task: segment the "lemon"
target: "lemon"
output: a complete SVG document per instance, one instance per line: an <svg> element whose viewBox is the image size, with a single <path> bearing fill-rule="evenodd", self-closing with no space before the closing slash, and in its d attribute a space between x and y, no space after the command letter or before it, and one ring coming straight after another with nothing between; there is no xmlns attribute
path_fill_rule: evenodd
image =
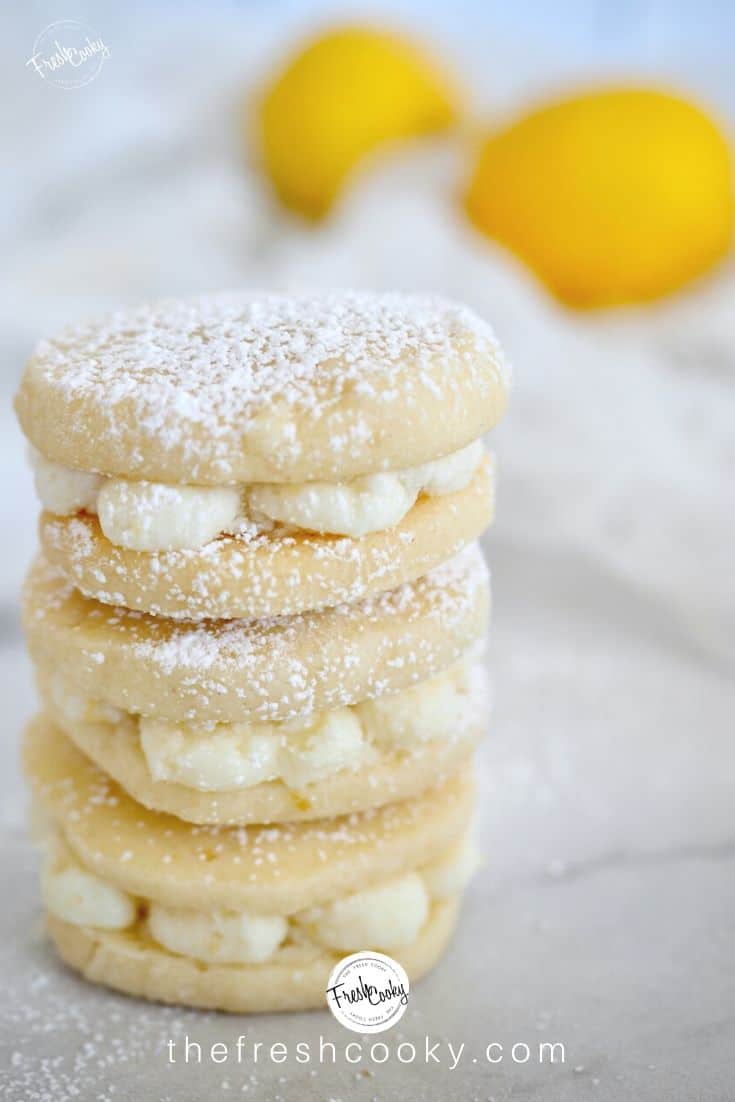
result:
<svg viewBox="0 0 735 1102"><path fill-rule="evenodd" d="M662 91L634 88L605 90L570 98L531 113L501 132L490 135L481 148L466 197L467 210L476 225L524 260L560 300L575 307L594 307L653 299L673 290L705 271L730 248L733 229L733 191L731 158L727 142L712 120L693 104Z"/></svg>
<svg viewBox="0 0 735 1102"><path fill-rule="evenodd" d="M260 141L265 168L283 202L305 215L316 218L328 211L353 169L370 151L389 141L439 131L449 126L455 115L453 95L441 74L411 44L391 35L357 27L345 27L324 35L296 55L265 93L259 112Z"/></svg>

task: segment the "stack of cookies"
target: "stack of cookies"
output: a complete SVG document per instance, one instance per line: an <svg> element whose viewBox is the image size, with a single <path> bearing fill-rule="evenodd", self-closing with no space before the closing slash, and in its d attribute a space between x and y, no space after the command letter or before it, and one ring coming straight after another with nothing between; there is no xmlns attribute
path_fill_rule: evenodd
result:
<svg viewBox="0 0 735 1102"><path fill-rule="evenodd" d="M493 476L480 436L497 422L505 406L508 374L487 324L454 302L409 296L330 293L305 296L226 295L124 311L44 340L27 366L16 402L44 510L40 524L42 551L27 580L23 616L44 709L26 731L24 758L45 851L41 890L50 933L63 959L97 983L156 1000L237 1012L323 1006L328 975L338 959L354 950L383 950L416 978L435 963L452 933L461 895L475 861L469 834L473 810L472 751L485 722L481 654L488 609L488 579L476 540L491 519Z"/></svg>

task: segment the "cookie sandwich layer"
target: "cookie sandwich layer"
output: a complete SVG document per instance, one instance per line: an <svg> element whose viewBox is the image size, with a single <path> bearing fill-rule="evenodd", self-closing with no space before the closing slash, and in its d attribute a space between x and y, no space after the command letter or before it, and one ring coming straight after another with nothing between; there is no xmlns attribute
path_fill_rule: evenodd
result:
<svg viewBox="0 0 735 1102"><path fill-rule="evenodd" d="M292 721L268 723L197 724L132 715L103 701L86 698L67 678L44 669L36 672L47 716L93 761L145 807L170 813L191 822L230 824L304 820L339 815L409 798L439 783L468 760L485 725L486 697L485 675L476 656L470 655L441 673L406 690Z"/></svg>
<svg viewBox="0 0 735 1102"><path fill-rule="evenodd" d="M24 433L46 459L77 471L173 485L223 487L257 483L342 483L367 475L405 471L464 449L493 426L505 410L508 371L490 327L467 308L447 300L407 295L330 292L301 296L230 294L144 306L66 329L54 339L42 341L27 366L15 403Z"/></svg>
<svg viewBox="0 0 735 1102"><path fill-rule="evenodd" d="M487 570L478 547L473 545L416 581L375 597L324 611L259 621L174 622L102 604L77 593L59 571L40 558L29 573L24 594L24 623L29 649L36 666L52 669L73 682L84 695L137 715L197 722L287 721L401 690L434 675L457 660L485 632L489 597Z"/></svg>
<svg viewBox="0 0 735 1102"><path fill-rule="evenodd" d="M489 327L464 307L442 299L337 292L306 297L230 295L143 307L71 329L42 344L28 364L15 403L29 441L37 488L44 510L40 533L47 554L87 596L155 614L197 619L278 616L353 601L420 576L479 536L492 514L492 470L480 438L503 413L508 383L508 371Z"/></svg>
<svg viewBox="0 0 735 1102"><path fill-rule="evenodd" d="M97 516L101 533L115 546L138 552L196 550L223 535L249 536L285 530L287 534L300 531L357 538L392 528L405 519L421 496L441 498L463 491L471 482L486 455L479 439L460 451L412 469L368 475L346 482L267 483L217 487L175 485L91 474L64 467L32 449L31 456L37 490L44 509L62 516L81 512Z"/></svg>
<svg viewBox="0 0 735 1102"><path fill-rule="evenodd" d="M296 613L355 601L411 581L453 556L482 533L492 519L494 492L493 464L485 457L465 487L442 497L421 495L405 517L393 527L365 535L359 539L319 535L275 525L266 531L256 525L243 526L236 535L220 536L198 550L136 551L115 545L103 534L98 518L83 511L67 517L46 511L40 518L40 538L44 553L82 593L103 602L173 618L259 618Z"/></svg>
<svg viewBox="0 0 735 1102"><path fill-rule="evenodd" d="M460 774L423 797L364 814L289 826L221 828L199 827L141 808L41 716L27 730L23 754L47 851L42 874L42 893L50 932L64 959L95 981L158 1000L231 1010L270 1010L320 1005L327 976L337 959L353 948L382 948L397 956L416 978L435 962L452 930L460 897L476 861L467 833L472 815L473 788L466 774Z"/></svg>

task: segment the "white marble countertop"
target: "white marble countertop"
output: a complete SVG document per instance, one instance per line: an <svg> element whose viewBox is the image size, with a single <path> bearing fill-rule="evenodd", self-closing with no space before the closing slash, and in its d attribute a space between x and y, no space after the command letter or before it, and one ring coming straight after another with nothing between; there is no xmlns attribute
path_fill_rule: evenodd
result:
<svg viewBox="0 0 735 1102"><path fill-rule="evenodd" d="M160 1102L241 1097L273 1100L471 1100L718 1102L734 1097L735 781L732 526L735 404L735 274L731 265L690 293L653 309L583 319L557 310L514 263L473 235L450 205L460 153L451 148L408 151L362 180L327 227L314 234L275 213L256 173L245 165L231 124L238 95L267 63L272 33L260 15L247 25L235 12L198 23L183 13L165 28L151 20L143 37L101 5L114 56L97 82L77 93L57 93L28 81L14 97L13 140L27 167L24 182L3 184L10 217L4 249L14 280L0 286L0 335L6 368L0 386L7 399L33 339L61 322L126 300L225 286L355 285L444 291L466 300L493 321L516 366L512 412L494 438L501 474L497 521L486 541L496 594L489 660L495 684L495 709L481 757L481 834L487 862L471 889L458 935L446 959L416 991L392 1044L429 1037L467 1046L455 1070L443 1064L280 1065L168 1063L167 1039L233 1043L240 1032L262 1043L350 1039L327 1013L246 1019L156 1008L89 988L58 965L40 935L35 856L23 833L24 796L16 762L18 733L34 703L17 623L17 590L34 543L35 505L7 401L0 417L4 485L0 569L0 668L5 734L0 750L0 841L6 885L0 932L4 993L0 1007L0 1094L10 1102ZM492 1042L529 1044L530 1062L486 1064L483 1047ZM32 5L2 50L19 50L47 19ZM549 1040L565 1045L564 1063L538 1064L538 1044Z"/></svg>

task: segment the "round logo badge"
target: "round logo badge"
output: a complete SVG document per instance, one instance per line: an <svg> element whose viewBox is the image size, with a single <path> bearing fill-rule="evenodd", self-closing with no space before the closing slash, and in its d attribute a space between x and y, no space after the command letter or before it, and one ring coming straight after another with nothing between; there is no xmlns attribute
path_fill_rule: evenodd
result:
<svg viewBox="0 0 735 1102"><path fill-rule="evenodd" d="M98 76L110 52L102 37L89 25L75 20L63 19L49 25L40 32L34 43L32 53L26 62L26 66L37 73L42 79L63 89L80 88L88 84Z"/></svg>
<svg viewBox="0 0 735 1102"><path fill-rule="evenodd" d="M360 952L345 957L336 966L330 975L326 991L327 1003L335 1018L345 1027L358 1033L376 1033L389 1029L398 1022L406 1010L409 994L409 981L405 971L401 965L390 957L376 952Z"/></svg>

